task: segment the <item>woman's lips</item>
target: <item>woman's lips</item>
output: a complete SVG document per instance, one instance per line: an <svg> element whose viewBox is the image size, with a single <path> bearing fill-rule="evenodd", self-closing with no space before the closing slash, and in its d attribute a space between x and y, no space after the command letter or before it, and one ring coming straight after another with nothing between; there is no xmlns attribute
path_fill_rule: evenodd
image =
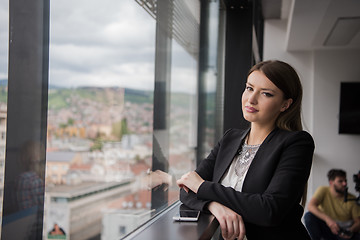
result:
<svg viewBox="0 0 360 240"><path fill-rule="evenodd" d="M258 112L258 110L252 107L246 106L245 105L245 110L250 113Z"/></svg>

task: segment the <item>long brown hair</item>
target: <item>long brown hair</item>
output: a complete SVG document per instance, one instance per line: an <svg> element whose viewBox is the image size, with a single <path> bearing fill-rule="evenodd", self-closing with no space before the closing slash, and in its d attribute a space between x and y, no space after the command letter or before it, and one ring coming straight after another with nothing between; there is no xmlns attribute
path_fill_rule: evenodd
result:
<svg viewBox="0 0 360 240"><path fill-rule="evenodd" d="M260 71L284 93L284 99L289 99L290 97L293 101L289 108L285 111L281 112L275 123L278 128L291 131L298 131L302 130L301 114L301 110L302 94L303 94L301 82L299 77L294 68L288 64L284 62L276 60L271 60L267 61L261 62L253 66L250 70L248 74L249 75L254 71ZM301 205L305 207L307 195L307 188L308 184L306 183L304 187L301 201Z"/></svg>
<svg viewBox="0 0 360 240"><path fill-rule="evenodd" d="M297 131L302 130L301 113L302 90L302 86L298 75L293 67L286 63L281 61L275 60L270 60L261 62L253 66L250 70L248 74L249 75L254 71L260 71L284 93L284 99L292 99L293 101L289 108L285 111L280 114L275 123L278 128L291 131Z"/></svg>

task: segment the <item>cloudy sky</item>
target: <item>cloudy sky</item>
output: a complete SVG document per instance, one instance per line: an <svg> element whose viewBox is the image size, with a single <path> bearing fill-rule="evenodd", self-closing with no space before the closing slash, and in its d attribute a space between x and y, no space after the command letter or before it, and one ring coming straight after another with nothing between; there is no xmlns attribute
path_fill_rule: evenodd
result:
<svg viewBox="0 0 360 240"><path fill-rule="evenodd" d="M50 56L49 77L51 85L67 87L90 86L117 86L148 90L152 90L154 86L155 33L155 20L140 6L133 0L104 0L100 1L78 0L50 0ZM174 91L194 92L196 87L197 63L173 40L172 75L172 81L171 86ZM8 1L0 0L0 79L7 79L8 11Z"/></svg>

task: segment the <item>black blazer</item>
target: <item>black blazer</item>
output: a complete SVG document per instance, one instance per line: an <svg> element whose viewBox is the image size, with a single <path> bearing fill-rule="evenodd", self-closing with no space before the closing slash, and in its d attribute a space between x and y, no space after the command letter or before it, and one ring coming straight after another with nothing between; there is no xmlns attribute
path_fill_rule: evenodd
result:
<svg viewBox="0 0 360 240"><path fill-rule="evenodd" d="M206 205L213 200L228 207L241 215L245 223L246 235L249 240L255 239L310 239L301 221L303 209L299 203L310 173L314 148L314 142L310 134L304 131L287 131L276 128L266 138L258 150L251 164L243 183L242 193L230 187L224 187L219 183L224 174L229 167L239 148L242 144L248 131L233 129L228 130L206 159L204 159L199 165L195 171L206 181L200 186L197 194L180 190L180 200L190 208L207 211Z"/></svg>

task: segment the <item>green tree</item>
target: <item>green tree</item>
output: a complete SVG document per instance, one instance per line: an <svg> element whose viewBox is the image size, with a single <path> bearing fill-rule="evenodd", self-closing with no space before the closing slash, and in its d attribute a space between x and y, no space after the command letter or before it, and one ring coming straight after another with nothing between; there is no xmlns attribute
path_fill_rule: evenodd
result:
<svg viewBox="0 0 360 240"><path fill-rule="evenodd" d="M117 122L116 122L112 124L112 134L117 138L118 138L120 141L122 137L121 132L121 121Z"/></svg>
<svg viewBox="0 0 360 240"><path fill-rule="evenodd" d="M97 150L102 151L103 145L104 145L103 142L102 138L99 135L94 141L92 147L91 145L90 151L95 151Z"/></svg>
<svg viewBox="0 0 360 240"><path fill-rule="evenodd" d="M69 118L68 119L67 125L69 126L73 126L75 121L73 120L75 119Z"/></svg>
<svg viewBox="0 0 360 240"><path fill-rule="evenodd" d="M127 123L127 119L125 117L123 120L122 118L121 125L121 131L122 135L125 135L130 133L128 127Z"/></svg>
<svg viewBox="0 0 360 240"><path fill-rule="evenodd" d="M129 134L129 131L127 123L127 119L125 118L120 121L112 124L112 134L120 140L122 139L123 135Z"/></svg>

